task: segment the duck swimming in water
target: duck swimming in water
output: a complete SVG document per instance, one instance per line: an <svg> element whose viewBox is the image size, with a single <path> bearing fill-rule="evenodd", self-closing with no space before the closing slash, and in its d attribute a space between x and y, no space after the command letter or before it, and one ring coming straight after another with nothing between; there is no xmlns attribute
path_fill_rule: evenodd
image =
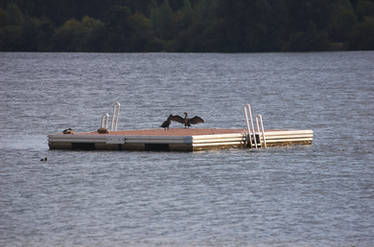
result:
<svg viewBox="0 0 374 247"><path fill-rule="evenodd" d="M185 117L183 119L181 116L177 115L172 116L171 120L174 121L184 124L185 128L190 127L192 123L193 124L204 123L204 121L201 117L197 116L195 116L192 118L188 118L188 116L187 112L184 112Z"/></svg>

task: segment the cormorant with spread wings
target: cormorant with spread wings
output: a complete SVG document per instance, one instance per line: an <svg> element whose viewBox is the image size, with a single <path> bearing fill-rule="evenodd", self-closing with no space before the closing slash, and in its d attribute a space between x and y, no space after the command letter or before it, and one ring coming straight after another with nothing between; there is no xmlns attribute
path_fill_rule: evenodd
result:
<svg viewBox="0 0 374 247"><path fill-rule="evenodd" d="M173 115L171 116L171 120L174 121L184 124L185 128L190 127L192 123L193 124L204 123L204 121L201 117L197 116L195 116L192 118L188 118L188 116L187 112L184 112L185 117L183 119L181 116L177 115Z"/></svg>
<svg viewBox="0 0 374 247"><path fill-rule="evenodd" d="M166 120L162 123L160 127L164 128L165 130L170 128L169 127L169 126L173 117L173 116L171 113L168 118L166 119L168 120Z"/></svg>

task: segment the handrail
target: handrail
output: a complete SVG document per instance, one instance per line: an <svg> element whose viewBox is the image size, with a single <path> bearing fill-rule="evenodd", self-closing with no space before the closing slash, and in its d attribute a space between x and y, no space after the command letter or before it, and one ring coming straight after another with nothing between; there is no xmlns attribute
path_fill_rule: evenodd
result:
<svg viewBox="0 0 374 247"><path fill-rule="evenodd" d="M248 130L249 147L253 146L252 145L252 143L251 132L249 123L247 109L245 104L244 107L245 108L243 108L246 121L247 130Z"/></svg>
<svg viewBox="0 0 374 247"><path fill-rule="evenodd" d="M260 135L260 130L259 119L259 115L257 114L255 118L256 122L257 132L259 136L260 147L262 147L262 145Z"/></svg>
<svg viewBox="0 0 374 247"><path fill-rule="evenodd" d="M264 128L263 123L262 115L260 114L259 113L256 117L256 120L258 128L262 129L261 130L262 136L262 141L264 144L265 149L267 146L266 141ZM259 125L260 122L260 127Z"/></svg>
<svg viewBox="0 0 374 247"><path fill-rule="evenodd" d="M256 149L258 148L257 145L256 135L254 126L252 113L250 104L246 104L245 106L244 104L244 110L246 121L249 136L250 146L251 148L252 146L252 141L251 134L252 134L254 142L254 145ZM251 125L249 125L249 121L250 120ZM249 119L248 121L248 113L249 115Z"/></svg>
<svg viewBox="0 0 374 247"><path fill-rule="evenodd" d="M113 112L112 116L111 129L112 131L116 131L118 127L119 116L120 110L120 104L119 102L115 102L113 105Z"/></svg>
<svg viewBox="0 0 374 247"><path fill-rule="evenodd" d="M108 124L110 116L108 113L106 113L102 115L101 124L101 128L106 128L106 129L108 128Z"/></svg>

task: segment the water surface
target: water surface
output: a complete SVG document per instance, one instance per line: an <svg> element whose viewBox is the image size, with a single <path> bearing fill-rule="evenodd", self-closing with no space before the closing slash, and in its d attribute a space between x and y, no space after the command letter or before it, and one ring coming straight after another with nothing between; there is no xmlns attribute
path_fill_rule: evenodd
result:
<svg viewBox="0 0 374 247"><path fill-rule="evenodd" d="M374 246L374 136L373 132L374 110L374 52L338 52L332 53L201 54L162 54L28 53L0 53L0 124L2 131L0 138L0 246L348 246ZM139 152L87 152L48 150L47 134L70 127L77 131L95 130L99 127L101 114L110 112L113 101L122 102L119 129L157 128L170 113L181 114L185 111L203 117L207 122L195 127L230 128L245 128L242 106L250 102L254 112L263 114L265 129L312 129L315 133L313 145L275 148L257 151L237 149L189 153ZM43 157L48 157L48 162L39 162Z"/></svg>

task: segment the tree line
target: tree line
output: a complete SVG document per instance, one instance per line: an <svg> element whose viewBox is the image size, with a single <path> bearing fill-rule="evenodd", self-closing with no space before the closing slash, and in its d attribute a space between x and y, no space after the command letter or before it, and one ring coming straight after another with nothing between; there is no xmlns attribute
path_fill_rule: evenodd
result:
<svg viewBox="0 0 374 247"><path fill-rule="evenodd" d="M0 5L0 51L41 51L76 52L157 52L161 51L176 52L256 52L279 51L315 51L338 50L374 50L374 0L234 0L78 0L1 0Z"/></svg>

